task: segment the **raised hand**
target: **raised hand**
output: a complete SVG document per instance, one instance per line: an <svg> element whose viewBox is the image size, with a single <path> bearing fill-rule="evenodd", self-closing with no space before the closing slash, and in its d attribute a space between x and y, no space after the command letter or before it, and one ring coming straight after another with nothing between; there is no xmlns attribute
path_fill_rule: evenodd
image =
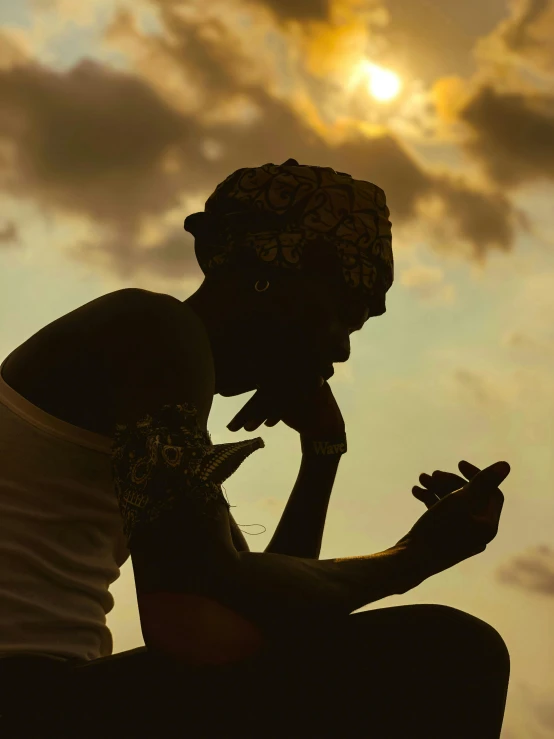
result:
<svg viewBox="0 0 554 739"><path fill-rule="evenodd" d="M265 422L265 426L272 426L281 421L301 435L324 439L345 431L345 423L339 407L328 383L324 381L319 387L315 386L305 390L300 386L276 386L272 389L259 389L234 417L227 427L231 431L236 431L242 428L252 432Z"/></svg>
<svg viewBox="0 0 554 739"><path fill-rule="evenodd" d="M430 498L426 504L428 508L408 533L397 543L412 552L415 566L420 568L423 578L431 576L485 550L486 546L497 534L504 497L498 486L509 475L510 467L507 462L498 462L480 471L472 465L463 464L459 470L473 477L461 487L438 498L432 503ZM441 490L446 490L442 483L452 486L456 475L446 478L444 474L435 476L436 480L441 480Z"/></svg>
<svg viewBox="0 0 554 739"><path fill-rule="evenodd" d="M463 460L459 462L458 467L464 478L456 474L440 470L436 470L430 475L423 473L418 477L422 487L416 486L412 487L412 494L429 508L435 504L444 497L467 484L481 469L466 461Z"/></svg>

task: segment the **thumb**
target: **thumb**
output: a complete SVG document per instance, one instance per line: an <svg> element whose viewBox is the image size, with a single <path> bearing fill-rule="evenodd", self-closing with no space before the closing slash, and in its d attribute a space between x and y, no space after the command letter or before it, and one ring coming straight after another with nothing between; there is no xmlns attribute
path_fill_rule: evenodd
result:
<svg viewBox="0 0 554 739"><path fill-rule="evenodd" d="M505 461L499 461L485 468L477 473L471 482L476 484L478 486L497 486L507 477L511 470L509 463Z"/></svg>
<svg viewBox="0 0 554 739"><path fill-rule="evenodd" d="M467 486L468 491L472 497L479 499L484 495L486 495L499 486L506 478L510 472L510 465L504 461L499 461L485 468L477 473L470 481Z"/></svg>

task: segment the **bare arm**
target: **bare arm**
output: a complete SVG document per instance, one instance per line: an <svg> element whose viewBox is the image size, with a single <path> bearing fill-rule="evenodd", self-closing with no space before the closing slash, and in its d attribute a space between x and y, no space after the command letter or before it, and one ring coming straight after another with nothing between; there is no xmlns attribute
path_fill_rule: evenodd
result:
<svg viewBox="0 0 554 739"><path fill-rule="evenodd" d="M220 637L227 630L229 652L248 633L262 631L269 634L305 615L342 616L390 595L406 592L424 579L410 550L398 545L377 554L346 559L320 560L278 554L238 551L232 537L229 511L222 494L201 516L198 512L198 496L184 478L182 492L173 506L133 539L131 550L145 644L163 643L165 651L181 652L198 648L203 652L211 643L215 654L221 651ZM165 301L161 307L156 297L123 327L116 367L116 415L122 427L137 430L114 447L113 465L119 501L131 501L137 483L131 473L136 455L151 458L137 420L159 408L186 402L199 408L212 398L212 389L206 382L210 369L209 348L191 325L183 321L178 307ZM176 466L172 477L161 454L154 469L167 476L172 490L182 474ZM176 439L168 444L189 444L175 428ZM193 447L182 446L183 460ZM202 611L193 610L192 604L201 604ZM180 594L182 611L178 611L177 604Z"/></svg>
<svg viewBox="0 0 554 739"><path fill-rule="evenodd" d="M323 534L328 506L338 468L340 457L311 457L303 454L299 474L276 530L265 552L299 557L319 559Z"/></svg>
<svg viewBox="0 0 554 739"><path fill-rule="evenodd" d="M237 565L227 571L225 581L221 579L215 587L213 598L245 617L265 631L282 628L285 622L293 622L304 616L344 616L366 605L391 595L404 593L416 586L425 579L423 569L407 547L397 545L382 552L360 557L325 560L316 560L269 553L240 552Z"/></svg>

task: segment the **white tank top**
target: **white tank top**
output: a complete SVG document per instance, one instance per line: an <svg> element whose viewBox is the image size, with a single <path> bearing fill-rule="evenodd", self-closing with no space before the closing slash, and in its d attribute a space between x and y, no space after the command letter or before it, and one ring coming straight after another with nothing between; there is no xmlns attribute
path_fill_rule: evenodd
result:
<svg viewBox="0 0 554 739"><path fill-rule="evenodd" d="M6 384L1 375L3 363L0 367L0 657L16 653L44 654L91 660L112 654L113 641L105 619L115 604L108 587L120 576L120 569L129 556L111 471L111 439L85 430L51 416L32 404Z"/></svg>

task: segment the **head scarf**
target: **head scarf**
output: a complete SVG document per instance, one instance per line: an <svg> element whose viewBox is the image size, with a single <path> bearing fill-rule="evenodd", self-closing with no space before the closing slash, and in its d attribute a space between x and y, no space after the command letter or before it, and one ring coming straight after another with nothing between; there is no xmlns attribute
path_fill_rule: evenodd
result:
<svg viewBox="0 0 554 739"><path fill-rule="evenodd" d="M246 265L290 270L333 271L341 273L347 288L377 307L377 311L384 312L385 294L392 284L394 275L391 225L384 191L372 183L353 179L350 175L325 167L300 165L293 158L280 165L269 163L256 168L243 168L234 172L218 185L205 204L205 212L191 214L185 221L184 228L195 236L195 251L200 266L205 276Z"/></svg>

